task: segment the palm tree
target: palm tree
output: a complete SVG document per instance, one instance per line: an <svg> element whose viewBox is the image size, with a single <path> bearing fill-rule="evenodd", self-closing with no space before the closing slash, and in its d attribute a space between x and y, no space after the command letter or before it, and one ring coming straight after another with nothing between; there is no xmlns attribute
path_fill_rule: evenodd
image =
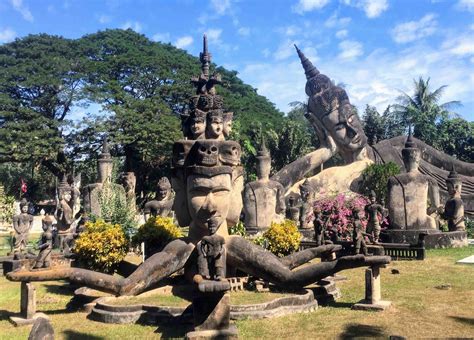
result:
<svg viewBox="0 0 474 340"><path fill-rule="evenodd" d="M441 104L438 103L447 86L448 85L444 85L432 92L430 88L430 77L426 81L420 76L418 80L414 79L414 95L410 96L404 92L397 98L398 104L392 105L393 113L398 116L406 127L411 126L415 137L420 139L427 143L436 147L438 138L437 125L441 120L449 118L453 113L451 109L462 104L458 101L452 101Z"/></svg>

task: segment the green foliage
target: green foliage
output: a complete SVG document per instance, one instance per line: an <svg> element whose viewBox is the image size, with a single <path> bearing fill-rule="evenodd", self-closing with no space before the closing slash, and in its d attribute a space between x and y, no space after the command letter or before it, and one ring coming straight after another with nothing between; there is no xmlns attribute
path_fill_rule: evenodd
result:
<svg viewBox="0 0 474 340"><path fill-rule="evenodd" d="M128 241L120 225L107 223L102 220L96 220L98 221L86 223L84 232L81 233L74 246L74 251L77 255L79 260L89 268L108 273L112 272L116 265L124 259L127 253L128 247Z"/></svg>
<svg viewBox="0 0 474 340"><path fill-rule="evenodd" d="M369 145L373 145L385 137L384 124L385 123L383 117L380 115L375 107L366 104L366 108L363 117L362 121L364 126L364 131L367 137L368 143Z"/></svg>
<svg viewBox="0 0 474 340"><path fill-rule="evenodd" d="M389 177L393 176L400 173L400 169L399 166L392 162L389 162L384 164L371 164L363 171L362 176L362 180L360 186L362 192L365 196L369 196L370 192L373 190L376 194L379 203L381 199L387 200L387 185Z"/></svg>
<svg viewBox="0 0 474 340"><path fill-rule="evenodd" d="M6 195L3 185L0 185L0 223L10 224L12 223L12 219L14 212L14 204L15 200L13 196Z"/></svg>
<svg viewBox="0 0 474 340"><path fill-rule="evenodd" d="M134 245L138 245L144 241L148 247L152 247L156 249L161 249L167 244L173 240L183 236L181 231L178 226L174 223L172 218L168 217L150 217L146 222L146 223L139 227L138 232L134 236L132 240Z"/></svg>
<svg viewBox="0 0 474 340"><path fill-rule="evenodd" d="M270 227L262 236L268 241L268 248L271 252L280 257L283 257L292 253L298 250L300 245L301 235L297 227L296 222L290 220L286 220L281 223L274 223L273 221Z"/></svg>
<svg viewBox="0 0 474 340"><path fill-rule="evenodd" d="M474 220L468 217L465 217L465 225L468 239L469 238L474 238Z"/></svg>
<svg viewBox="0 0 474 340"><path fill-rule="evenodd" d="M93 216L93 220L100 219L111 222L113 224L121 226L122 230L129 239L136 231L137 226L136 215L136 208L134 202L128 200L122 187L113 183L106 182L103 186L98 198L101 212L100 216Z"/></svg>
<svg viewBox="0 0 474 340"><path fill-rule="evenodd" d="M242 221L239 221L237 224L231 227L228 227L228 231L229 235L233 235L246 236L246 231L245 226Z"/></svg>

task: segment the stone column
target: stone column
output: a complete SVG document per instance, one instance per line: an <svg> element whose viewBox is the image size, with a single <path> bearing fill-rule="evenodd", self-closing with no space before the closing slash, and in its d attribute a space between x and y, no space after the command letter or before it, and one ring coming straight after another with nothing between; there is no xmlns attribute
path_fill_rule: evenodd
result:
<svg viewBox="0 0 474 340"><path fill-rule="evenodd" d="M32 319L36 312L36 290L32 283L28 282L21 282L21 309L20 313L22 318L28 319Z"/></svg>
<svg viewBox="0 0 474 340"><path fill-rule="evenodd" d="M354 305L352 308L358 310L367 310L382 311L386 309L391 305L391 301L385 301L381 299L381 292L380 269L383 266L373 266L366 269L365 276L365 299Z"/></svg>

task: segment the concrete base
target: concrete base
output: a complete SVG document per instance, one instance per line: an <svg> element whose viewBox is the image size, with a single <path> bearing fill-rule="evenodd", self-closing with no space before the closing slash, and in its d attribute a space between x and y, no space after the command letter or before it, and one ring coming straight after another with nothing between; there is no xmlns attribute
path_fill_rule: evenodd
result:
<svg viewBox="0 0 474 340"><path fill-rule="evenodd" d="M474 255L470 255L472 256L469 256L463 259L457 261L456 263L459 264L463 264L474 265Z"/></svg>
<svg viewBox="0 0 474 340"><path fill-rule="evenodd" d="M463 231L443 232L436 230L400 230L390 229L384 232L384 242L391 243L401 243L418 244L419 233L425 233L427 234L424 240L426 249L441 248L454 248L468 246L467 237L467 233Z"/></svg>
<svg viewBox="0 0 474 340"><path fill-rule="evenodd" d="M353 305L352 309L356 310L375 311L383 311L387 309L391 306L391 301L386 301L382 300L375 303L371 303L370 301L362 300L360 302Z"/></svg>
<svg viewBox="0 0 474 340"><path fill-rule="evenodd" d="M209 340L213 339L226 340L234 340L238 339L238 333L237 329L234 325L230 325L227 329L217 330L209 330L191 331L186 334L186 339L191 340Z"/></svg>
<svg viewBox="0 0 474 340"><path fill-rule="evenodd" d="M32 318L27 319L20 317L16 317L12 316L9 318L13 325L17 327L22 326L34 324L36 320L37 319L41 317L49 320L49 318L46 314L42 313L35 313Z"/></svg>

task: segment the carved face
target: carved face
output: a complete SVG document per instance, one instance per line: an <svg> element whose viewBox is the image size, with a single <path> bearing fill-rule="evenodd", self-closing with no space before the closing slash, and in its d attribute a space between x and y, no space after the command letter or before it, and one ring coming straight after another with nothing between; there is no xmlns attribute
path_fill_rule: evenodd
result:
<svg viewBox="0 0 474 340"><path fill-rule="evenodd" d="M462 187L462 183L459 181L454 181L456 182L450 181L448 181L446 182L447 186L447 190L450 196L453 196L457 194L457 193L461 193Z"/></svg>
<svg viewBox="0 0 474 340"><path fill-rule="evenodd" d="M417 171L418 169L421 155L419 150L417 149L402 149L402 155L404 164L407 171L408 172Z"/></svg>
<svg viewBox="0 0 474 340"><path fill-rule="evenodd" d="M223 133L223 130L224 126L222 117L215 116L210 119L206 128L208 133L209 138L216 138L220 137Z"/></svg>
<svg viewBox="0 0 474 340"><path fill-rule="evenodd" d="M241 152L241 149L239 144L234 142L222 142L220 145L219 155L219 159L223 165L235 166L239 165Z"/></svg>
<svg viewBox="0 0 474 340"><path fill-rule="evenodd" d="M204 134L206 128L206 124L205 119L195 117L197 118L192 118L191 121L190 129L192 133L194 138L197 138L203 134Z"/></svg>
<svg viewBox="0 0 474 340"><path fill-rule="evenodd" d="M196 157L196 163L200 165L211 166L217 165L219 150L219 149L216 143L203 143L199 145L199 146Z"/></svg>
<svg viewBox="0 0 474 340"><path fill-rule="evenodd" d="M225 220L229 211L230 201L230 197L232 190L231 176L228 174L219 174L219 175L208 177L193 175L188 176L187 181L187 195L189 212L194 226L203 229L209 230L209 228L213 231L218 229Z"/></svg>
<svg viewBox="0 0 474 340"><path fill-rule="evenodd" d="M23 213L27 213L28 211L28 204L25 204L21 206L21 212Z"/></svg>
<svg viewBox="0 0 474 340"><path fill-rule="evenodd" d="M64 200L67 202L70 202L72 197L71 194L71 192L69 191L67 191L63 193L62 198Z"/></svg>
<svg viewBox="0 0 474 340"><path fill-rule="evenodd" d="M257 164L256 168L257 172L257 177L260 179L266 179L269 177L271 169L271 159L269 158L261 158L257 160Z"/></svg>
<svg viewBox="0 0 474 340"><path fill-rule="evenodd" d="M44 232L45 230L45 233L48 229L52 228L52 222L50 221L43 221L42 224L42 228Z"/></svg>
<svg viewBox="0 0 474 340"><path fill-rule="evenodd" d="M232 131L232 120L225 120L223 126L223 130L224 136L229 137Z"/></svg>
<svg viewBox="0 0 474 340"><path fill-rule="evenodd" d="M170 193L171 190L167 188L162 187L158 187L156 199L159 200L163 200L167 198Z"/></svg>

